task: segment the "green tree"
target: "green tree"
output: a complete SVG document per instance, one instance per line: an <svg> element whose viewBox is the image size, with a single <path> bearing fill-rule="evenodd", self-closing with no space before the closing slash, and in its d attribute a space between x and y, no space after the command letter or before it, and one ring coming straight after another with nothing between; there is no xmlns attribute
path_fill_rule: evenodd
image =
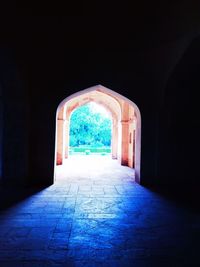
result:
<svg viewBox="0 0 200 267"><path fill-rule="evenodd" d="M70 120L70 146L74 147L77 146L82 145L105 146L110 146L111 142L111 119L97 111L94 111L94 109L91 109L90 104L86 104L76 109L72 114Z"/></svg>

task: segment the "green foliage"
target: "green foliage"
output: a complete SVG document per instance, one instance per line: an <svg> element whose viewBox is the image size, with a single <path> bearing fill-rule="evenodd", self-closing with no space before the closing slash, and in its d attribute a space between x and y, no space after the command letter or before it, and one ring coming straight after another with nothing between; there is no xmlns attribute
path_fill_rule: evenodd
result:
<svg viewBox="0 0 200 267"><path fill-rule="evenodd" d="M89 147L91 146L84 147L80 146L82 147L74 147L72 148L71 146L71 151L74 152L87 152L85 151L90 150L91 153L109 153L111 152L111 148L109 147L103 148L105 147Z"/></svg>
<svg viewBox="0 0 200 267"><path fill-rule="evenodd" d="M104 115L97 111L95 111L91 108L89 104L82 106L78 108L72 113L70 121L70 146L72 147L76 147L82 145L87 145L99 147L106 146L110 146L111 144L111 119L110 119Z"/></svg>

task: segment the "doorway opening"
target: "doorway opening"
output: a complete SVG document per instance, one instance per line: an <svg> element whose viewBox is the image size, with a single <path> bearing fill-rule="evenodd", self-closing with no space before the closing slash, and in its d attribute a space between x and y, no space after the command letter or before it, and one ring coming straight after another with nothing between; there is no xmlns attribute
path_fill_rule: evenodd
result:
<svg viewBox="0 0 200 267"><path fill-rule="evenodd" d="M82 171L84 167L90 169L96 165L100 166L96 168L96 173L105 167L108 168L112 165L112 171L115 172L117 166L125 166L133 175L134 181L138 183L140 182L140 160L141 138L141 119L140 112L136 104L127 98L101 85L97 85L78 92L68 97L61 102L58 107L56 117L56 134L54 179L57 180L61 177L68 179L74 175L73 179L76 179L76 175L67 172L70 168L76 170L78 169ZM102 125L91 134L87 133L89 128L93 128L95 123L94 113L92 117L93 122L88 125L82 123L81 127L80 123L87 119L89 115L88 111L93 108L93 114L95 107L98 109L104 109L105 114L110 115L110 125L111 129L110 134L110 144L109 143L109 139L105 140L99 135L103 127ZM72 162L72 155L79 153L79 161ZM104 145L104 150L93 147L92 141L96 142L95 146ZM92 160L90 155L94 156L96 151L96 155L100 156L100 150L105 157L97 157ZM79 124L79 126L72 128L72 120ZM82 126L86 130L82 132L82 136L78 135L82 131L76 131L81 129ZM79 111L85 111L86 113L80 116ZM83 155L90 156L83 159ZM109 161L107 159L109 156L110 151L110 156ZM110 149L106 145L110 145ZM103 132L105 135L105 128Z"/></svg>

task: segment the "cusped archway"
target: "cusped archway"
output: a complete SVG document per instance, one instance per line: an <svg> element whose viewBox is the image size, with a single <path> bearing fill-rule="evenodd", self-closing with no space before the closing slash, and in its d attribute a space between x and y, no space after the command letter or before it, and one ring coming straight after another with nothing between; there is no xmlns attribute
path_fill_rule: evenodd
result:
<svg viewBox="0 0 200 267"><path fill-rule="evenodd" d="M95 102L105 107L109 111L112 116L112 158L118 159L119 163L135 169L135 181L139 183L140 179L141 135L141 117L140 112L136 104L127 98L121 95L116 92L101 85L97 85L78 92L66 98L59 104L56 115L56 123L55 166L63 163L63 159L68 158L69 138L67 138L69 130L69 118L74 110L79 107L90 102Z"/></svg>

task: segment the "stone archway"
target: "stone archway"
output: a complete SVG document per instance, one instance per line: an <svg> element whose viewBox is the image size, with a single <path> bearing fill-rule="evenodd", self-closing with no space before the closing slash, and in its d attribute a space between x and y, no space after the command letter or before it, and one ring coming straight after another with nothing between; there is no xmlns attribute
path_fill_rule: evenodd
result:
<svg viewBox="0 0 200 267"><path fill-rule="evenodd" d="M69 140L69 119L72 112L77 108L92 101L102 105L111 113L112 117L112 159L118 159L121 165L128 166L135 169L135 181L139 183L140 181L140 158L141 136L141 116L138 107L131 101L125 97L101 85L97 85L78 92L68 97L61 102L58 107L56 117L56 138L55 161L55 167L62 164L64 159L68 158Z"/></svg>

